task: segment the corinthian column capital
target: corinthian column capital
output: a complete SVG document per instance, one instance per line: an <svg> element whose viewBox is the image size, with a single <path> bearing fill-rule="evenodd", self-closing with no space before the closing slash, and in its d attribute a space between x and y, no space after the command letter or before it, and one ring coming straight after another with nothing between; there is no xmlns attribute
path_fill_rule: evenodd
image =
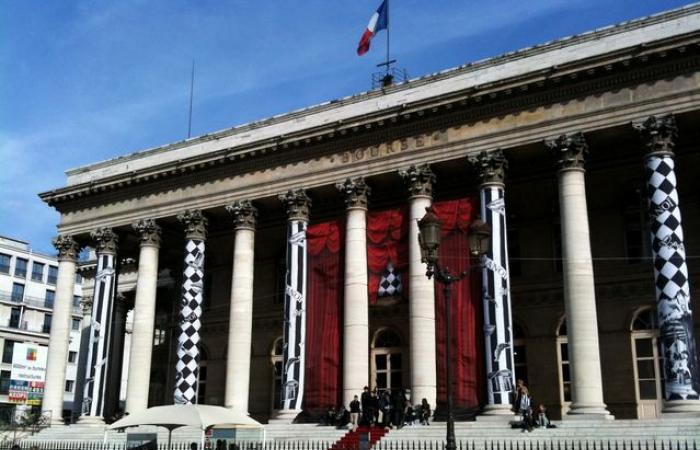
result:
<svg viewBox="0 0 700 450"><path fill-rule="evenodd" d="M432 197L433 185L436 181L435 175L428 164L417 166L412 165L407 169L399 171L399 175L408 183L409 192L411 197Z"/></svg>
<svg viewBox="0 0 700 450"><path fill-rule="evenodd" d="M659 156L665 155L672 156L678 131L674 115L668 114L664 115L650 116L642 121L634 122L632 125L641 135L647 148L648 154L655 154Z"/></svg>
<svg viewBox="0 0 700 450"><path fill-rule="evenodd" d="M112 228L101 227L91 232L90 235L95 244L97 253L100 254L105 253L116 254L119 240L117 235Z"/></svg>
<svg viewBox="0 0 700 450"><path fill-rule="evenodd" d="M336 187L344 196L346 208L351 209L360 208L367 209L368 202L368 198L371 193L371 189L365 182L364 177L359 177L355 178L347 178L344 182L336 184Z"/></svg>
<svg viewBox="0 0 700 450"><path fill-rule="evenodd" d="M234 229L246 229L255 230L258 212L249 200L234 201L231 205L226 206L226 209L232 216L234 224Z"/></svg>
<svg viewBox="0 0 700 450"><path fill-rule="evenodd" d="M51 241L58 252L58 261L76 261L80 251L80 247L78 243L74 240L72 236L66 235L59 235Z"/></svg>
<svg viewBox="0 0 700 450"><path fill-rule="evenodd" d="M504 184L505 173L508 168L508 162L503 153L500 149L488 152L484 151L475 156L470 157L468 161L478 172L481 185L492 184Z"/></svg>
<svg viewBox="0 0 700 450"><path fill-rule="evenodd" d="M150 246L159 247L161 242L161 229L154 219L140 219L132 224L132 227L139 237L140 245L143 246Z"/></svg>
<svg viewBox="0 0 700 450"><path fill-rule="evenodd" d="M201 210L189 210L189 209L177 215L177 219L185 226L185 235L186 239L205 240L207 231L208 219L202 214Z"/></svg>
<svg viewBox="0 0 700 450"><path fill-rule="evenodd" d="M303 221L308 221L309 217L309 209L311 205L311 200L306 193L304 189L297 189L295 190L291 190L284 194L279 195L278 198L286 207L289 222L290 221L300 220Z"/></svg>
<svg viewBox="0 0 700 450"><path fill-rule="evenodd" d="M579 132L574 133L565 134L545 140L545 144L549 149L557 160L559 171L576 169L583 170L585 163L585 158L588 153L588 147L584 135Z"/></svg>

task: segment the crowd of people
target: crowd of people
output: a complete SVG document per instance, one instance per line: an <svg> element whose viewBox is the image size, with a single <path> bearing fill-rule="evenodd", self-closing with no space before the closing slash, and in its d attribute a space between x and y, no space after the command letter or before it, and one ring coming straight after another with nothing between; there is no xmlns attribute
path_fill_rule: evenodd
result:
<svg viewBox="0 0 700 450"><path fill-rule="evenodd" d="M366 385L360 397L356 395L349 405L349 410L343 405L338 409L330 405L324 418L324 423L331 426L344 427L350 426L353 430L362 425L373 426L380 426L386 428L400 428L406 425L413 425L419 422L423 425L430 425L431 409L427 399L422 399L421 405L412 405L404 389L385 390L379 391L375 389L371 391Z"/></svg>

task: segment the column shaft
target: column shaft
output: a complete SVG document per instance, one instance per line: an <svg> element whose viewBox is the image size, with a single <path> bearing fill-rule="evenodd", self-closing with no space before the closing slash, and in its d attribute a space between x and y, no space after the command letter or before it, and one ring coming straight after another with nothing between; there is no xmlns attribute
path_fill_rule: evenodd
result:
<svg viewBox="0 0 700 450"><path fill-rule="evenodd" d="M430 404L436 404L437 394L436 344L435 331L435 301L433 280L425 277L425 266L421 261L421 252L418 240L418 220L425 215L426 207L430 206L432 202L430 197L424 196L415 196L410 199L409 235L409 317L410 339L411 389L412 403L419 403L425 397Z"/></svg>
<svg viewBox="0 0 700 450"><path fill-rule="evenodd" d="M158 246L142 245L140 249L133 319L133 324L130 347L126 403L125 412L133 413L147 408L148 404L155 317L158 270L159 250Z"/></svg>
<svg viewBox="0 0 700 450"><path fill-rule="evenodd" d="M568 415L594 414L599 415L608 415L603 397L594 280L587 211L584 173L583 169L568 169L559 172L559 198L561 221L564 295L569 345L570 368L572 379L572 403Z"/></svg>
<svg viewBox="0 0 700 450"><path fill-rule="evenodd" d="M250 375L250 365L252 338L253 297L254 265L254 245L255 233L254 229L240 228L235 231L235 239L233 257L233 267L231 291L226 378L225 401L225 406L247 414L248 410Z"/></svg>
<svg viewBox="0 0 700 450"><path fill-rule="evenodd" d="M51 425L62 425L63 398L64 394L68 350L71 326L71 314L74 289L76 266L75 257L59 258L57 281L51 328L50 332L44 395L42 403L42 412L50 414Z"/></svg>
<svg viewBox="0 0 700 450"><path fill-rule="evenodd" d="M343 337L343 405L349 405L355 395L359 395L363 390L363 386L368 385L369 369L369 326L367 259L367 223L366 208L354 208L347 211L345 259Z"/></svg>

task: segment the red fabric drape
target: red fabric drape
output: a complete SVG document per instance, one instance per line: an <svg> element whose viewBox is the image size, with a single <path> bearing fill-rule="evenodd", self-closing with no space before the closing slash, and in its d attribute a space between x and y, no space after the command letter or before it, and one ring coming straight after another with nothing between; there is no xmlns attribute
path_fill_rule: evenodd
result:
<svg viewBox="0 0 700 450"><path fill-rule="evenodd" d="M342 401L342 334L344 259L344 227L342 219L311 225L307 228L308 272L306 350L305 389L305 410L323 410L330 405L339 405Z"/></svg>
<svg viewBox="0 0 700 450"><path fill-rule="evenodd" d="M407 299L408 285L408 277L407 273L408 257L407 237L408 231L407 208L400 208L368 213L367 235L368 269L368 295L370 304L376 304L378 289L382 273L386 268L389 261L393 264L396 273L401 275L402 285L402 297Z"/></svg>
<svg viewBox="0 0 700 450"><path fill-rule="evenodd" d="M464 281L453 283L451 309L452 341L450 345L452 349L454 392L454 404L457 409L478 407L484 390L482 346L481 337L482 324L480 298L480 270L472 270ZM443 267L448 267L453 275L469 269L470 263L468 236L468 227L478 214L478 202L476 198L471 197L463 199L438 202L433 205L436 214L443 221L442 238L440 249L440 262ZM445 305L442 285L436 282L436 335L438 374L438 403L446 403L445 362Z"/></svg>

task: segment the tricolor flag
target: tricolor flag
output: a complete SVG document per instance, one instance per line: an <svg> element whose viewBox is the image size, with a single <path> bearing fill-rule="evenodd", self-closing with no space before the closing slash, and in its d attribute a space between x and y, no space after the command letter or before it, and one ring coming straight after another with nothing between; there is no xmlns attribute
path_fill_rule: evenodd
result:
<svg viewBox="0 0 700 450"><path fill-rule="evenodd" d="M377 32L387 29L388 23L388 0L383 0L377 11L373 14L365 31L362 36L357 49L357 54L360 56L366 53L370 47L370 41Z"/></svg>

